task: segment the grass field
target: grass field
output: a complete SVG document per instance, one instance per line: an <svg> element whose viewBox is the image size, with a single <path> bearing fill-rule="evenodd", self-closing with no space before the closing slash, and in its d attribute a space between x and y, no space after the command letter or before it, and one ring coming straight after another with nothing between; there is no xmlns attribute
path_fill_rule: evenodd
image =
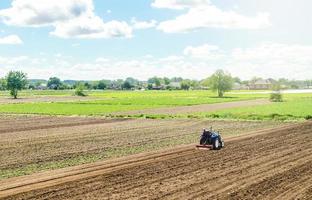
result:
<svg viewBox="0 0 312 200"><path fill-rule="evenodd" d="M264 98L268 95L233 94L229 95L223 98L216 98L215 94L209 91L108 91L100 92L90 92L89 96L95 97L100 100L64 102L55 102L53 103L45 102L10 104L2 104L0 107L0 113L29 114L63 115L105 115L113 112L145 109L149 108L153 108L177 106L185 106L203 104L211 104L215 103L236 101L260 98ZM53 91L41 91L43 96L47 93L53 94ZM57 90L56 94L59 95L63 94L70 95L69 91L60 94ZM38 95L40 93L34 93L34 96Z"/></svg>
<svg viewBox="0 0 312 200"><path fill-rule="evenodd" d="M23 97L40 96L70 96L74 94L74 91L70 90L24 90L18 93L19 97ZM0 91L0 96L5 97L10 97L8 91Z"/></svg>
<svg viewBox="0 0 312 200"><path fill-rule="evenodd" d="M143 116L143 117L156 119L161 118L198 118L202 119L205 118L224 119L247 120L262 120L297 121L312 119L312 94L283 94L284 102L278 102L267 105L249 106L247 107L233 108L212 112L196 112L189 114L182 114L158 115L154 114L148 115ZM142 115L135 115L131 117L142 117ZM253 97L259 97L257 94ZM265 96L260 96L263 98Z"/></svg>
<svg viewBox="0 0 312 200"><path fill-rule="evenodd" d="M284 102L273 103L269 105L254 106L250 107L239 108L229 109L212 113L204 113L198 114L203 117L210 118L235 119L260 120L299 120L312 119L312 94L288 94L284 96Z"/></svg>
<svg viewBox="0 0 312 200"><path fill-rule="evenodd" d="M89 96L96 98L96 100L61 102L43 102L21 103L14 104L6 103L0 105L0 113L19 114L33 114L58 115L105 116L113 117L154 118L211 118L228 119L251 120L303 120L312 118L312 94L284 94L284 102L278 103L273 103L269 105L263 105L228 109L212 112L198 112L186 115L181 114L165 115L111 115L112 113L126 111L180 106L187 106L205 104L212 104L216 103L237 101L261 98L268 99L269 94L241 94L234 92L225 96L225 98L216 98L215 94L210 91L89 91ZM24 91L20 94L25 98L52 96L56 98L60 96L72 96L72 91Z"/></svg>

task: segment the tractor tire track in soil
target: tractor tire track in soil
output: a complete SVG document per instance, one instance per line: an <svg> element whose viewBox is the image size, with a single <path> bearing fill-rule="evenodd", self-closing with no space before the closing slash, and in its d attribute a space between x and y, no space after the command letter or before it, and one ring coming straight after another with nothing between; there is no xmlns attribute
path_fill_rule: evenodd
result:
<svg viewBox="0 0 312 200"><path fill-rule="evenodd" d="M304 123L266 130L258 131L253 134L237 137L226 138L226 148L219 151L208 151L195 149L193 145L188 145L153 153L145 153L117 159L47 172L4 180L0 182L0 198L11 199L309 199L312 195L312 122Z"/></svg>

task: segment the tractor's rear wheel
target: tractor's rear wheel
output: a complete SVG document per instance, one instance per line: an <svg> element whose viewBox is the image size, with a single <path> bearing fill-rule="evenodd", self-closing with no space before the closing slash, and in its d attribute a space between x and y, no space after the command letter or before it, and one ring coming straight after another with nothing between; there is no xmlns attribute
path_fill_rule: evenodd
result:
<svg viewBox="0 0 312 200"><path fill-rule="evenodd" d="M213 143L213 149L215 150L219 150L220 148L220 142L218 138L216 138Z"/></svg>

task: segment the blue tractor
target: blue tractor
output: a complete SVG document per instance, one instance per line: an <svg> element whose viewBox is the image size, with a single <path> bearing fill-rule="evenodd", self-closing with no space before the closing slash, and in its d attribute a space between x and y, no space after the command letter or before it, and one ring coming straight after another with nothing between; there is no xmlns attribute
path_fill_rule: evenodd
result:
<svg viewBox="0 0 312 200"><path fill-rule="evenodd" d="M210 130L204 129L203 128L203 132L200 138L200 144L196 146L198 148L202 148L215 150L219 150L224 147L224 142L220 133L217 131L212 130L212 127Z"/></svg>

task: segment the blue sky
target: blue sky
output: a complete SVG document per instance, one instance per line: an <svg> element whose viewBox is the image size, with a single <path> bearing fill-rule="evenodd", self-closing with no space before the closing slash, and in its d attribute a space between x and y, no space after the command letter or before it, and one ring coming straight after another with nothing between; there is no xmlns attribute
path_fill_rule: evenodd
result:
<svg viewBox="0 0 312 200"><path fill-rule="evenodd" d="M186 78L201 79L210 75L217 69L223 69L246 80L255 76L279 78L284 77L291 79L312 79L312 42L310 38L312 31L310 10L312 2L308 0L169 0L138 0L134 1L110 0L65 0L61 1L37 0L0 0L0 77L5 75L9 70L21 70L27 72L30 78L48 78L52 76L58 76L63 79L82 79L86 80L126 78L130 76L141 79L146 79L152 76L181 76Z"/></svg>

